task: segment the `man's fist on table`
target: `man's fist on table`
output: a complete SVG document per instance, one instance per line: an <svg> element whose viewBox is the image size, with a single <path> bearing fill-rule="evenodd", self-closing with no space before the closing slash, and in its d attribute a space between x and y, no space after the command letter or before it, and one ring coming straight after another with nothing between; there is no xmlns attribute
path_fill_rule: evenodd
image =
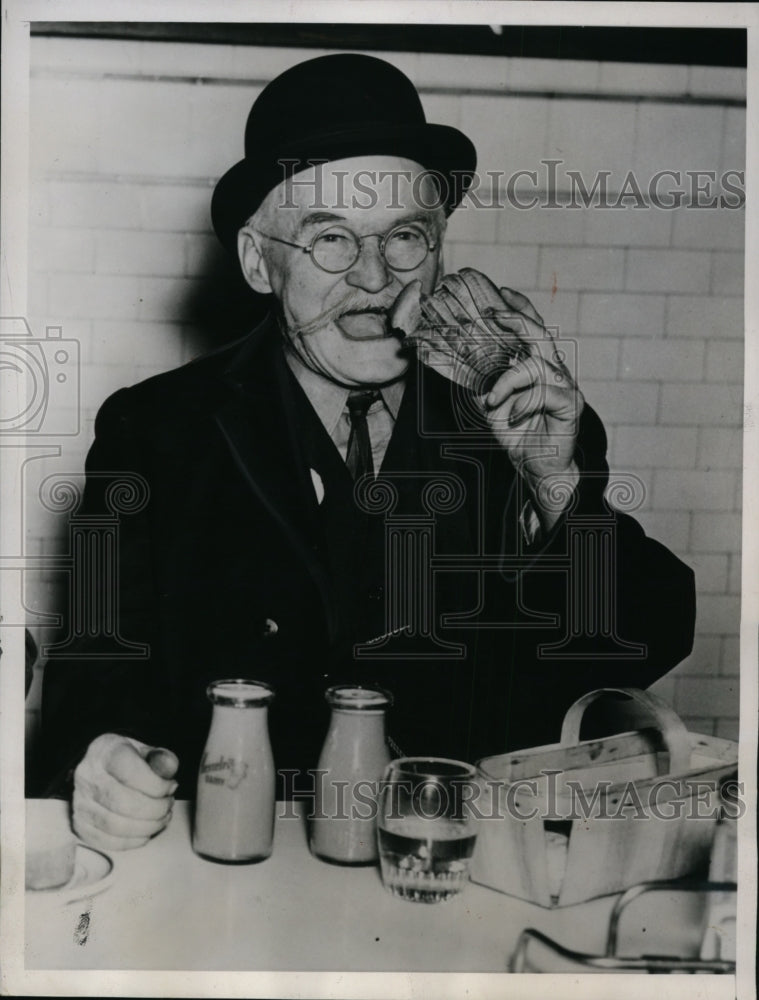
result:
<svg viewBox="0 0 759 1000"><path fill-rule="evenodd" d="M167 826L171 817L177 783L172 780L178 766L178 760L171 751L151 747L128 737L107 733L94 739L74 774L73 810L72 821L74 832L87 844L109 850L122 850L141 846Z"/></svg>

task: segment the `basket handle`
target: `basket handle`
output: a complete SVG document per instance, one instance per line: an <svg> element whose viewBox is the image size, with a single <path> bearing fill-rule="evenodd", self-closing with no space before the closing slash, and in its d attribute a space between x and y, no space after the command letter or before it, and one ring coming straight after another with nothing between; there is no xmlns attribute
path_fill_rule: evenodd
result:
<svg viewBox="0 0 759 1000"><path fill-rule="evenodd" d="M690 769L691 744L688 731L679 717L670 706L655 694L637 688L615 687L607 687L589 692L579 698L568 710L563 721L560 742L561 747L576 746L580 741L579 737L581 722L586 708L599 698L611 693L623 694L631 699L647 710L653 718L660 732L669 755L669 773L680 774Z"/></svg>

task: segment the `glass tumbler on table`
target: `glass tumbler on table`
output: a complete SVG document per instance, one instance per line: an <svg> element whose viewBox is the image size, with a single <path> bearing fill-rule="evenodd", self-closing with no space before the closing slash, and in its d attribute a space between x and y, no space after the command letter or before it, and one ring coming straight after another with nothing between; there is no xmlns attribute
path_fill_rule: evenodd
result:
<svg viewBox="0 0 759 1000"><path fill-rule="evenodd" d="M476 791L476 768L469 764L448 759L415 757L395 760L386 768L381 794L378 821L378 840L383 883L390 892L402 898L418 902L435 903L450 899L460 893L468 881L470 860L474 850L477 828L471 805Z"/></svg>

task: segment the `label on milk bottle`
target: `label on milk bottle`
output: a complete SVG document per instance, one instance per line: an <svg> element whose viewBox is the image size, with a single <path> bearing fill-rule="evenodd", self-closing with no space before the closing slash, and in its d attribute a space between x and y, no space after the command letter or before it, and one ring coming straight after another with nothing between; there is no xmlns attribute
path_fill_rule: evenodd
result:
<svg viewBox="0 0 759 1000"><path fill-rule="evenodd" d="M246 779L249 767L248 763L232 756L219 755L215 758L209 758L208 754L204 752L200 767L200 775L205 783L225 786L231 789L236 789Z"/></svg>

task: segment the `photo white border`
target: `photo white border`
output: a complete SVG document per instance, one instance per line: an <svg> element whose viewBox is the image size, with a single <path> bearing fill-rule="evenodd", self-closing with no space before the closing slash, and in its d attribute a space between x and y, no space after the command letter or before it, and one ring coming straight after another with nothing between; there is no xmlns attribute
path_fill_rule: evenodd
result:
<svg viewBox="0 0 759 1000"><path fill-rule="evenodd" d="M3 995L176 996L436 997L518 998L639 998L643 990L660 998L755 998L756 902L756 779L758 698L757 693L757 648L759 616L759 525L751 513L759 490L759 281L746 280L745 390L740 693L740 770L750 811L740 825L739 864L738 977L702 976L559 975L360 973L230 973L98 971L25 971L23 963L23 814L24 645L22 628L2 628L2 668L0 675L0 836L2 843L2 904L0 908L0 991ZM27 315L29 30L30 21L282 22L282 0L112 0L106 5L89 0L4 0L2 30L2 256L0 260L0 315ZM634 27L746 27L748 31L748 107L756 109L759 56L759 11L755 4L510 2L457 0L443 4L438 0L293 0L285 10L291 22L566 25ZM1 512L0 553L21 552L19 476L23 448L0 447ZM745 261L759 260L759 214L754 196L759 158L759 133L756 113L747 116L747 188ZM0 576L0 605L10 620L20 620L22 610L7 577ZM24 401L3 392L0 401L3 413L19 413Z"/></svg>

